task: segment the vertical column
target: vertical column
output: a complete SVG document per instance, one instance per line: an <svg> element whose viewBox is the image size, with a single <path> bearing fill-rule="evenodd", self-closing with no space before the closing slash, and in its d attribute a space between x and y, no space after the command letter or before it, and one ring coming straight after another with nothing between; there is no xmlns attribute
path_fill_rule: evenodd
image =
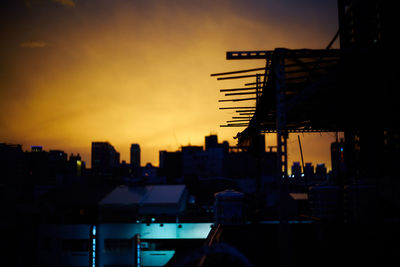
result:
<svg viewBox="0 0 400 267"><path fill-rule="evenodd" d="M261 84L260 79L260 74L256 74L256 106L257 108L259 103L260 91L261 91L260 88Z"/></svg>
<svg viewBox="0 0 400 267"><path fill-rule="evenodd" d="M278 145L278 149L280 154L280 168L279 170L281 174L281 178L286 179L288 176L288 171L287 152L287 144L288 134L286 130L282 129L283 130L278 131L278 137L280 140Z"/></svg>
<svg viewBox="0 0 400 267"><path fill-rule="evenodd" d="M285 97L285 76L283 52L276 48L275 53L276 51L274 66L275 77L276 103L276 107L277 111L276 116L277 142L278 164L278 173L280 179L287 178L288 173L287 154L287 143L288 133L286 129L286 120Z"/></svg>
<svg viewBox="0 0 400 267"><path fill-rule="evenodd" d="M284 182L287 177L287 143L288 133L286 129L285 91L284 49L276 49L275 51L273 64L276 101L276 118L277 140L277 159L278 169L277 171L278 175L277 180L279 187L279 240L280 262L280 267L287 267L291 266L290 229L288 222L287 195L287 188Z"/></svg>

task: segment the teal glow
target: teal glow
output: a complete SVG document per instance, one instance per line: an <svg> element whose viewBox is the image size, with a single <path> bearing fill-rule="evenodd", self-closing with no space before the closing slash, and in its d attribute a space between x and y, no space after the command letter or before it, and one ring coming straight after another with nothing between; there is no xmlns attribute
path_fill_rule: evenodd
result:
<svg viewBox="0 0 400 267"><path fill-rule="evenodd" d="M92 237L93 235L92 242L92 267L96 267L96 227L94 224L92 227Z"/></svg>
<svg viewBox="0 0 400 267"><path fill-rule="evenodd" d="M137 244L137 267L140 267L141 261L141 255L140 244Z"/></svg>
<svg viewBox="0 0 400 267"><path fill-rule="evenodd" d="M147 224L143 223L137 224L103 224L99 225L99 230L104 238L112 237L113 238L125 238L134 236L139 233L142 239L206 239L211 229L212 223L163 223L163 227L160 227L160 224L156 223L151 223Z"/></svg>
<svg viewBox="0 0 400 267"><path fill-rule="evenodd" d="M211 228L211 224L209 223L202 224L198 223L184 223L180 224L172 223L164 223L162 228L161 225L151 224L143 229L141 235L142 239L153 239L151 238L160 239L189 239L196 238L205 239L208 235Z"/></svg>
<svg viewBox="0 0 400 267"><path fill-rule="evenodd" d="M174 256L175 252L174 250L168 251L162 251L156 250L158 251L142 251L142 262L143 266L163 266L167 264L170 259Z"/></svg>

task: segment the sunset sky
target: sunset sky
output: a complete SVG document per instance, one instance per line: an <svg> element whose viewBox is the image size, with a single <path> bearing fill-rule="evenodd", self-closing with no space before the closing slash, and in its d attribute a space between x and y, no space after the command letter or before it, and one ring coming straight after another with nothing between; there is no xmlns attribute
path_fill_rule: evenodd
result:
<svg viewBox="0 0 400 267"><path fill-rule="evenodd" d="M139 143L142 151L142 166L148 162L158 166L158 150L176 151L182 145L204 145L204 135L217 133L220 141L228 140L232 146L237 143L232 137L244 128L219 128L232 116L231 111L218 110L222 96L218 89L241 86L243 81L217 81L212 73L264 66L264 61L226 61L225 56L226 51L239 50L272 50L277 47L296 48L325 48L338 29L337 8L336 0L313 1L283 0L237 0L233 1L215 0L39 0L25 1L7 0L0 3L0 29L1 33L0 56L0 142L22 144L24 150L30 150L30 145L42 145L45 150L60 149L68 153L80 153L89 166L91 141L109 141L121 154L121 159L129 162L129 148L131 143ZM334 133L324 134L301 134L305 162L325 162L330 167L329 143L334 140ZM300 161L296 133L289 138L289 161ZM271 134L267 139L267 145L273 145L276 141Z"/></svg>

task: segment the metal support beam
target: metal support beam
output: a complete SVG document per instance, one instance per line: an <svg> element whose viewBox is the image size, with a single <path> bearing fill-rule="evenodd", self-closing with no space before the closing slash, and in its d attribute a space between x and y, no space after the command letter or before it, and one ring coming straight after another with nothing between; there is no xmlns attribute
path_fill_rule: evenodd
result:
<svg viewBox="0 0 400 267"><path fill-rule="evenodd" d="M219 102L236 102L243 101L254 100L257 98L246 98L242 99L233 99L219 100Z"/></svg>
<svg viewBox="0 0 400 267"><path fill-rule="evenodd" d="M225 121L228 123L241 122L247 122L251 120L249 119L245 118L247 119L239 119Z"/></svg>
<svg viewBox="0 0 400 267"><path fill-rule="evenodd" d="M235 71L220 73L211 74L210 76L219 76L235 74L242 73L250 72L255 71L260 71L265 69L263 68L255 68L251 69Z"/></svg>
<svg viewBox="0 0 400 267"><path fill-rule="evenodd" d="M240 88L224 89L220 89L220 92L227 92L236 91L240 91L253 90L257 88L255 87L248 87L246 88Z"/></svg>
<svg viewBox="0 0 400 267"><path fill-rule="evenodd" d="M230 123L226 125L220 125L220 127L247 127L248 125L248 123L242 123L232 124Z"/></svg>
<svg viewBox="0 0 400 267"><path fill-rule="evenodd" d="M256 109L252 110L254 109L244 110L238 109L240 110L236 110L235 112L240 113L249 113L254 114L255 110Z"/></svg>
<svg viewBox="0 0 400 267"><path fill-rule="evenodd" d="M218 108L222 110L223 109L254 109L254 110L257 108L253 107L222 107Z"/></svg>
<svg viewBox="0 0 400 267"><path fill-rule="evenodd" d="M255 91L256 95L256 106L258 106L259 100L259 93L261 92L261 88L259 87L261 87L260 80L260 74L257 74L256 79L256 93Z"/></svg>
<svg viewBox="0 0 400 267"><path fill-rule="evenodd" d="M226 93L225 96L229 96L240 95L251 95L256 94L257 97L259 93L258 91L253 91L251 92L246 92L230 93Z"/></svg>
<svg viewBox="0 0 400 267"><path fill-rule="evenodd" d="M288 177L287 166L287 143L288 133L286 130L286 120L285 97L285 80L284 59L277 53L274 64L275 66L274 73L275 71L275 82L277 110L276 119L277 138L278 150L277 148L278 156L278 172L280 172L280 179Z"/></svg>
<svg viewBox="0 0 400 267"><path fill-rule="evenodd" d="M288 133L286 130L286 121L285 98L285 85L284 50L276 49L273 60L274 74L274 78L276 97L277 114L276 115L277 143L277 153L278 175L277 179L279 187L279 218L280 222L279 229L279 240L280 262L280 266L285 267L291 266L290 259L291 254L289 237L287 199L287 188L284 182L287 178L287 143Z"/></svg>
<svg viewBox="0 0 400 267"><path fill-rule="evenodd" d="M250 75L244 75L236 76L220 77L216 79L218 80L223 80L234 79L249 78L256 77L257 74L252 74Z"/></svg>

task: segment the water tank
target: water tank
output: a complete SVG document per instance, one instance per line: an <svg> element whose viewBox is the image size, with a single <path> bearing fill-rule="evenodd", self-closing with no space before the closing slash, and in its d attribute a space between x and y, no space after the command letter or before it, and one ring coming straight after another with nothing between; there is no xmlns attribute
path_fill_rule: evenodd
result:
<svg viewBox="0 0 400 267"><path fill-rule="evenodd" d="M215 194L215 215L217 224L240 224L244 223L244 211L243 213L244 206L243 202L244 194L235 190L227 189L227 190L219 192Z"/></svg>

